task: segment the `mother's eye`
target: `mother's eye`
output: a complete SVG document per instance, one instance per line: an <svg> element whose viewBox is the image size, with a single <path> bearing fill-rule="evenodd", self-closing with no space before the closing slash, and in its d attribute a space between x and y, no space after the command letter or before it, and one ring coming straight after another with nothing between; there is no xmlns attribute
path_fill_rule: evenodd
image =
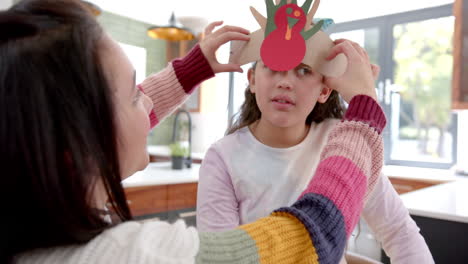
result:
<svg viewBox="0 0 468 264"><path fill-rule="evenodd" d="M137 90L137 91L133 99L133 103L136 104L139 100L141 98L142 92L138 87Z"/></svg>

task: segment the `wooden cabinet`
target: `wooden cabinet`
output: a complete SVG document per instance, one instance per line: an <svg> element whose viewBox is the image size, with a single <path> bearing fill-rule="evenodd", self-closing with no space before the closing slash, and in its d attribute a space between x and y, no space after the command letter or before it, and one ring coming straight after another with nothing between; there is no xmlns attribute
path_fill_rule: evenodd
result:
<svg viewBox="0 0 468 264"><path fill-rule="evenodd" d="M167 185L167 191L168 197L167 201L168 207L168 211L178 210L196 207L197 189L197 183L189 183L187 184L181 184Z"/></svg>
<svg viewBox="0 0 468 264"><path fill-rule="evenodd" d="M134 217L149 215L187 209L192 209L196 207L197 187L197 183L185 183L183 184L176 184L152 186L132 187L125 188L125 191L130 209Z"/></svg>
<svg viewBox="0 0 468 264"><path fill-rule="evenodd" d="M464 0L455 0L454 7L455 24L454 37L454 42L453 59L454 61L452 85L452 109L468 109L468 37L468 2Z"/></svg>
<svg viewBox="0 0 468 264"><path fill-rule="evenodd" d="M193 40L177 41L166 41L166 58L167 62L169 62L176 58L182 57L186 55L198 42L199 41L198 39L200 38L197 38Z"/></svg>
<svg viewBox="0 0 468 264"><path fill-rule="evenodd" d="M181 41L166 41L166 56L167 62L169 62L176 58L179 58L185 56L198 42L202 37L200 34L198 37L193 40ZM201 100L201 87L197 88L185 103L184 108L191 112L200 112Z"/></svg>

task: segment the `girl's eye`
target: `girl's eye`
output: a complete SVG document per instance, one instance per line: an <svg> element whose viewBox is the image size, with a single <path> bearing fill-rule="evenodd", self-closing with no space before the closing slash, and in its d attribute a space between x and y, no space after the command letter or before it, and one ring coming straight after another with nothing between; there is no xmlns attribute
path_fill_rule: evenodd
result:
<svg viewBox="0 0 468 264"><path fill-rule="evenodd" d="M269 66L263 65L264 69L265 69L272 73L273 73L277 72L273 70L268 67Z"/></svg>
<svg viewBox="0 0 468 264"><path fill-rule="evenodd" d="M312 70L306 67L302 67L298 69L298 74L300 75L304 75L302 76L312 74Z"/></svg>

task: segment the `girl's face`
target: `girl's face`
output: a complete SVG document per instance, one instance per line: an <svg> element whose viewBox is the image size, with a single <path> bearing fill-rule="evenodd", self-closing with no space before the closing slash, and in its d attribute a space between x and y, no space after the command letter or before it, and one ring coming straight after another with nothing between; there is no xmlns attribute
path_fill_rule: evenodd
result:
<svg viewBox="0 0 468 264"><path fill-rule="evenodd" d="M141 92L137 87L135 83L135 70L127 57L118 44L107 36L105 36L103 42L103 46L101 54L104 68L105 74L114 96L114 102L116 114L118 145L118 156L121 167L121 176L125 178L146 167L149 161L149 156L147 152L147 137L150 130L150 124L149 115L152 110L153 106L151 99Z"/></svg>
<svg viewBox="0 0 468 264"><path fill-rule="evenodd" d="M325 103L329 96L332 90L323 83L323 76L313 70L305 64L301 64L292 70L281 72L274 71L265 66L260 60L254 69L249 70L248 74L251 92L255 94L257 104L261 112L261 119L268 122L272 125L277 127L286 128L296 126L303 126L307 117L311 112L317 102Z"/></svg>

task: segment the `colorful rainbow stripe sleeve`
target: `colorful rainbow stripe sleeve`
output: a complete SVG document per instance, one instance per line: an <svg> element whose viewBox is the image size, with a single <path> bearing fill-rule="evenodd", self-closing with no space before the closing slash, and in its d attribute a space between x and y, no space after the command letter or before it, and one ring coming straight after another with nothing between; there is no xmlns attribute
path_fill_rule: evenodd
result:
<svg viewBox="0 0 468 264"><path fill-rule="evenodd" d="M200 233L200 247L196 263L339 263L344 251L346 241L357 222L362 209L366 193L371 192L382 165L383 144L380 134L385 126L386 121L383 111L374 99L363 95L353 97L343 121L338 124L330 133L327 144L321 156L321 160L313 178L296 203L291 206L276 210L269 216L258 220L250 224L243 225L234 230L215 233Z"/></svg>
<svg viewBox="0 0 468 264"><path fill-rule="evenodd" d="M200 49L199 45L196 45L185 57L173 60L166 68L159 72L150 76L137 87L150 97L154 105L153 111L150 115L151 125L152 128L173 112L180 105L187 100L189 96L201 82L214 76L214 72Z"/></svg>

